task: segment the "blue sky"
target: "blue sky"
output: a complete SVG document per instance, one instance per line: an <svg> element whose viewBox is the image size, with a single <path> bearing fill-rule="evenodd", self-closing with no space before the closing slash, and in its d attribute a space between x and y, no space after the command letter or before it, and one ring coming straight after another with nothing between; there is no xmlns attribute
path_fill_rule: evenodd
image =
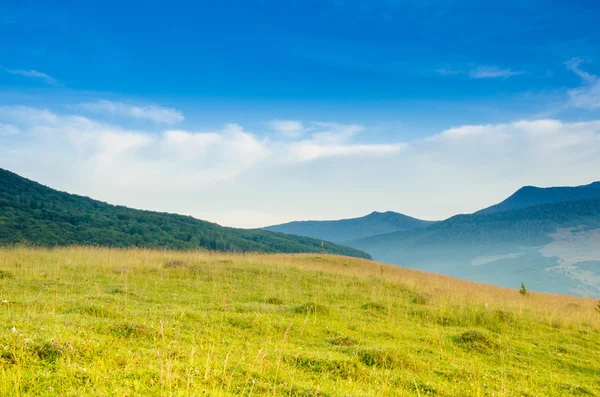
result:
<svg viewBox="0 0 600 397"><path fill-rule="evenodd" d="M8 1L0 5L0 166L53 186L129 206L185 213L231 225L254 226L293 219L350 217L375 210L394 210L429 219L442 218L458 212L469 212L498 201L522 184L577 184L599 179L595 161L598 136L596 124L600 111L600 27L600 5L593 1L393 1L289 1L154 2ZM565 142L556 150L548 141ZM106 144L121 150L108 154Z"/></svg>

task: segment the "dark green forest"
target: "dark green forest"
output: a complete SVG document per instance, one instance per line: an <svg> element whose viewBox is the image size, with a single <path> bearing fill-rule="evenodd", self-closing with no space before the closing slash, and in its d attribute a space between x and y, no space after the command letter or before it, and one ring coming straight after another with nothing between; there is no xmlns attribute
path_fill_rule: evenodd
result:
<svg viewBox="0 0 600 397"><path fill-rule="evenodd" d="M6 170L0 169L0 245L23 244L48 247L72 245L92 245L112 247L133 247L183 249L203 249L221 251L283 253L321 252L321 240L259 230L248 230L224 227L188 216L131 209L123 206L115 206L85 197L60 192L24 178ZM325 253L370 258L368 254L358 250L325 242Z"/></svg>
<svg viewBox="0 0 600 397"><path fill-rule="evenodd" d="M596 198L600 198L600 182L595 182L588 185L569 187L553 187L543 188L532 186L525 186L503 201L497 204L479 211L475 214L487 214L522 208L545 204Z"/></svg>

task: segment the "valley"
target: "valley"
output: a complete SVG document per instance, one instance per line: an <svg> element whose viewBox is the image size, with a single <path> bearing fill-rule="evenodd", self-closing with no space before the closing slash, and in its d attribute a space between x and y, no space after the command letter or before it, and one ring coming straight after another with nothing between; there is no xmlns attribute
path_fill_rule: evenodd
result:
<svg viewBox="0 0 600 397"><path fill-rule="evenodd" d="M574 187L542 188L524 187L498 205L470 214L457 215L445 220L424 225L414 228L379 234L353 240L342 241L346 245L367 252L376 260L391 264L434 272L515 289L523 282L534 291L568 294L593 297L600 297L600 205L598 182L586 186ZM329 222L329 228L345 228L344 220L339 223ZM319 238L317 232L310 235Z"/></svg>

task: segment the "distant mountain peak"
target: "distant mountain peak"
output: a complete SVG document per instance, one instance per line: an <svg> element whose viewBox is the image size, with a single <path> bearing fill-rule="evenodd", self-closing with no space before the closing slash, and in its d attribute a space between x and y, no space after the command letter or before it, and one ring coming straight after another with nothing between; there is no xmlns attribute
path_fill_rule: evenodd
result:
<svg viewBox="0 0 600 397"><path fill-rule="evenodd" d="M571 187L567 186L548 187L524 186L519 189L513 194L503 201L497 204L476 212L476 214L483 214L492 213L521 208L542 204L570 201L594 198L600 198L600 180L586 185L576 186Z"/></svg>
<svg viewBox="0 0 600 397"><path fill-rule="evenodd" d="M378 212L380 211L373 211L367 215L356 218L322 221L299 221L265 227L264 230L273 231L327 240L337 242L341 242L374 236L398 231L415 229L425 227L433 223L430 221L425 221L392 211Z"/></svg>

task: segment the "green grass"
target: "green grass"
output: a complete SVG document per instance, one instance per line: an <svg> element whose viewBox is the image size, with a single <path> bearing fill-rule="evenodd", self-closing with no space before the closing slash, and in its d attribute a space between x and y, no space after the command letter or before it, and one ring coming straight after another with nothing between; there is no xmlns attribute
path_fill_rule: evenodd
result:
<svg viewBox="0 0 600 397"><path fill-rule="evenodd" d="M323 255L235 255L168 251L67 248L52 250L13 248L0 251L0 396L229 396L234 395L319 396L600 396L600 314L596 309L597 301L538 293L522 296L515 290L497 288L426 273L381 265L371 261Z"/></svg>

